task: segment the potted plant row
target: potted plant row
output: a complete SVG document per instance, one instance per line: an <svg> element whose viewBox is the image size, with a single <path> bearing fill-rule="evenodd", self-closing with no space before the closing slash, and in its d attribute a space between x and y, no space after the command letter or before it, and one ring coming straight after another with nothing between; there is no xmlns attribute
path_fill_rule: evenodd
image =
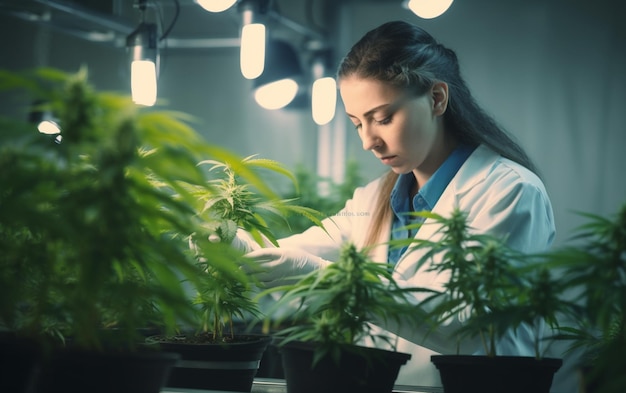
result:
<svg viewBox="0 0 626 393"><path fill-rule="evenodd" d="M257 171L262 169L294 180L291 173L273 161L249 157L244 159L203 141L188 124L191 119L185 114L139 108L127 96L93 90L84 69L73 75L49 68L22 73L0 71L0 88L18 102L39 102L37 109L56 112L62 128L62 139L34 133L32 124L11 118L0 118L0 362L10 377L0 378L0 390L22 392L83 391L158 392L176 370L219 363L216 359L185 358L179 349L169 351L165 338L211 337L220 348L246 330L261 317L251 293L252 279L241 272L240 265L250 263L232 243L241 228L259 242L276 243L273 221L297 215L321 226L320 213L279 197ZM271 311L289 307L293 324L275 336L281 348L289 391L390 391L399 369L411 355L392 353L393 360L378 363L387 352L357 345L365 337L385 341L385 337L372 336L371 324L384 319L415 323L426 320L433 330L453 317L465 319L451 340L483 339L485 356L438 355L431 358L441 371L446 393L476 389L483 391L547 391L561 360L542 357L542 324L557 331L556 338L570 340L590 355L585 365L585 390L608 393L621 392L625 387L622 352L626 344L624 301L626 297L626 206L614 220L587 214L588 221L572 239L575 244L541 255L521 255L506 247L504 239L474 233L461 210L444 217L431 213L417 213L440 227L437 240L410 240L403 244L424 251L422 263L451 277L443 291L396 286L389 266L368 260L367 252L346 244L338 261L293 283L267 292L285 293ZM450 379L444 375L452 358L462 360L464 370L477 360L499 366L510 360L496 352L498 340L521 329L535 332L535 356L517 360L526 364L481 374L474 368L470 376ZM251 364L244 384L231 389L247 391L268 337L263 339L253 360L235 358L237 362ZM543 377L508 375L511 369L528 371L538 365L543 369ZM507 382L490 389L481 384L496 374L506 374ZM413 290L428 294L418 309L411 301ZM313 372L302 386L292 379L301 371ZM357 364L360 374L350 378L343 367ZM580 323L576 325L558 325L562 314ZM211 380L221 380L226 374L220 365ZM90 372L109 370L104 381ZM373 372L385 369L392 373L386 379ZM542 388L527 385L530 380L543 380ZM144 340L152 332L158 330L160 339ZM303 363L292 356L305 354ZM322 369L334 374L321 378ZM146 372L134 371L133 363Z"/></svg>
<svg viewBox="0 0 626 393"><path fill-rule="evenodd" d="M485 355L434 355L431 360L439 368L445 393L474 391L495 392L507 391L524 392L549 392L554 374L562 364L562 360L542 357L542 324L557 327L558 317L568 309L560 297L561 286L533 256L520 254L509 248L503 239L487 234L478 234L468 227L466 213L456 209L448 218L428 212L414 213L430 219L425 225L439 225L439 239L395 241L388 242L390 247L413 247L409 252L419 250L424 253L419 265L430 263L430 269L451 276L441 292L428 288L401 288L394 282L391 265L370 261L365 250L357 250L353 244L345 244L339 259L325 268L296 279L295 283L270 289L261 294L280 292L281 298L270 311L290 316L291 325L277 333L278 345L282 354L288 392L340 391L391 392L400 367L410 358L410 354L391 353L393 361L385 357L387 351L356 345L375 331L370 328L381 321L425 326L433 330L455 317L464 321L449 339L458 342L479 337L484 344ZM497 342L506 335L518 329L526 324L534 334L534 356L505 356L497 353ZM371 337L371 341L390 339L384 337ZM424 300L416 303L415 293ZM391 372L385 378L383 370Z"/></svg>

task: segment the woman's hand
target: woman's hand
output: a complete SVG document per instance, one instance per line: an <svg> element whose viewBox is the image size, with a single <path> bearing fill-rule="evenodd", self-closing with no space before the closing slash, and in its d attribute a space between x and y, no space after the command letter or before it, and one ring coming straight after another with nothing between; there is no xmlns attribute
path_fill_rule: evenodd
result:
<svg viewBox="0 0 626 393"><path fill-rule="evenodd" d="M269 240L263 236L264 245L259 245L259 243L254 239L250 233L241 228L238 228L234 237L230 244L231 247L244 253L248 253L252 251L257 250L264 247L274 247L270 240ZM208 240L213 243L218 243L222 241L222 238L217 233L213 233L209 235Z"/></svg>
<svg viewBox="0 0 626 393"><path fill-rule="evenodd" d="M297 248L260 248L245 255L258 264L258 270L248 272L254 274L257 280L269 287L284 285L294 281L296 276L304 275L318 269L324 268L333 262L328 261ZM245 269L251 269L249 266Z"/></svg>

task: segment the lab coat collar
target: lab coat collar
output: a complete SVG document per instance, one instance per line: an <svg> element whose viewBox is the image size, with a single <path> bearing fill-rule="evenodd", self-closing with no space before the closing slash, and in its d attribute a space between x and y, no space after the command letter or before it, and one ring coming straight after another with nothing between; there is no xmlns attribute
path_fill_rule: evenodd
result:
<svg viewBox="0 0 626 393"><path fill-rule="evenodd" d="M474 151L461 167L444 191L439 200L431 212L445 216L450 213L454 207L458 205L458 199L468 192L476 185L485 180L492 169L495 163L501 156L486 146L480 145ZM396 265L395 272L403 276L407 269L413 269L420 255L414 252L407 252L400 259ZM434 239L440 226L435 223L432 219L427 219L416 234L414 238L418 239ZM385 254L378 254L383 252L383 250L377 250L377 257L381 255L385 255L389 246L379 247L384 249ZM384 239L388 239L389 233L386 233Z"/></svg>
<svg viewBox="0 0 626 393"><path fill-rule="evenodd" d="M433 211L437 210L438 206L444 206L439 209L447 209L450 205L455 200L458 195L464 195L479 183L485 181L492 169L495 163L501 156L486 146L479 145L461 167L442 195L438 203L433 209ZM453 201L449 200L451 197Z"/></svg>
<svg viewBox="0 0 626 393"><path fill-rule="evenodd" d="M467 193L477 184L485 180L492 169L495 162L499 159L500 155L483 145L479 145L471 154L453 178L444 191L439 200L433 208L432 212L443 215L448 214L457 203L459 197ZM370 255L374 261L387 261L388 247L387 241L390 239L391 223L385 223L381 232L380 241L379 245L374 248ZM439 227L431 219L427 219L417 233L414 238L427 239L432 238L436 233ZM414 265L417 254L408 252L404 254L397 263L395 271L401 274L409 267Z"/></svg>

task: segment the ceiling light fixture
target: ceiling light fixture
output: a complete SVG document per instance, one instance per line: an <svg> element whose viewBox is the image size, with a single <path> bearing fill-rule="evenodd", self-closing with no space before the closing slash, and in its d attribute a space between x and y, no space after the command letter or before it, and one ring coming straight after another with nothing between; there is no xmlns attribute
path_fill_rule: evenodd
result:
<svg viewBox="0 0 626 393"><path fill-rule="evenodd" d="M138 5L141 15L141 21L138 27L126 37L126 46L130 53L131 67L131 90L132 100L139 105L152 106L156 103L157 93L157 65L159 56L157 42L157 24L145 22L146 0L139 0Z"/></svg>
<svg viewBox="0 0 626 393"><path fill-rule="evenodd" d="M409 9L418 16L424 19L430 19L435 18L441 15L447 11L450 7L454 0L408 0L404 2L404 6Z"/></svg>
<svg viewBox="0 0 626 393"><path fill-rule="evenodd" d="M37 126L37 130L42 134L54 136L55 143L60 143L62 138L61 135L61 128L59 124L59 120L53 113L45 101L38 101L33 104L33 108L29 115L29 121Z"/></svg>
<svg viewBox="0 0 626 393"><path fill-rule="evenodd" d="M311 91L311 105L312 117L316 124L321 125L327 124L334 118L335 114L337 98L337 86L336 81L333 77L329 76L329 64L331 60L331 51L327 46L318 41L312 41L309 45L309 49L312 50L312 55L311 68L313 80Z"/></svg>
<svg viewBox="0 0 626 393"><path fill-rule="evenodd" d="M158 55L156 24L142 22L127 38L127 46L131 53L131 91L133 101L138 104L147 106L151 106L156 103L157 93L157 73Z"/></svg>
<svg viewBox="0 0 626 393"><path fill-rule="evenodd" d="M40 133L48 135L56 135L61 133L61 129L58 123L58 119L50 116L50 117L45 116L37 125L37 128Z"/></svg>
<svg viewBox="0 0 626 393"><path fill-rule="evenodd" d="M156 103L157 97L157 82L158 78L160 57L159 52L158 42L164 40L171 31L178 17L180 10L180 5L178 0L173 0L175 7L175 14L170 24L163 34L159 38L157 31L157 23L146 22L146 17L145 13L147 6L147 0L138 0L137 5L141 14L141 20L139 26L126 37L126 47L130 53L131 67L131 90L132 100L139 105L152 106Z"/></svg>
<svg viewBox="0 0 626 393"><path fill-rule="evenodd" d="M264 0L245 0L240 3L239 8L242 19L240 51L240 68L243 76L247 79L254 79L258 77L263 73L266 53L266 26L258 20L260 15L265 14L268 1Z"/></svg>
<svg viewBox="0 0 626 393"><path fill-rule="evenodd" d="M265 71L257 78L253 81L254 89L254 96L257 103L263 108L273 110L283 108L290 104L298 94L299 87L298 82L302 81L303 75L302 69L298 55L292 45L285 41L279 40L269 40L267 44L267 54L264 65Z"/></svg>
<svg viewBox="0 0 626 393"><path fill-rule="evenodd" d="M208 10L206 11L217 13L225 11L232 7L238 0L195 0L196 3L200 5L203 9Z"/></svg>

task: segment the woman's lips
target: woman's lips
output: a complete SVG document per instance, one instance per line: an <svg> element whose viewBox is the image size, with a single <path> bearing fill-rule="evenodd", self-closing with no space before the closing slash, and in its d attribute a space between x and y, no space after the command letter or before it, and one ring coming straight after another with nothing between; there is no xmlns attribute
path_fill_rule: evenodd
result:
<svg viewBox="0 0 626 393"><path fill-rule="evenodd" d="M384 156L380 158L381 162L386 165L391 165L391 164L397 156L393 155L394 156Z"/></svg>

